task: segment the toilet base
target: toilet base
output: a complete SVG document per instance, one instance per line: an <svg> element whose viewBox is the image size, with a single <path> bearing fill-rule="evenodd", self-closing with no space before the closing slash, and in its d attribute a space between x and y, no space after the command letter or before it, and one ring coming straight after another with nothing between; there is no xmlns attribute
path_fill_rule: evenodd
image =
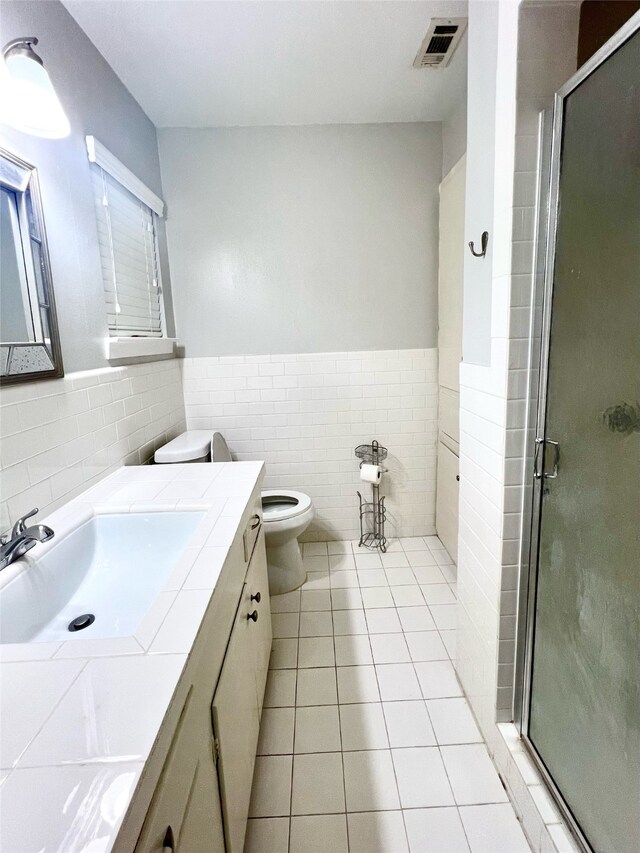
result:
<svg viewBox="0 0 640 853"><path fill-rule="evenodd" d="M300 587L306 581L306 572L303 567L301 552L297 538L293 537L281 544L270 545L267 538L266 552L268 569L269 589L271 595L277 595L292 591Z"/></svg>

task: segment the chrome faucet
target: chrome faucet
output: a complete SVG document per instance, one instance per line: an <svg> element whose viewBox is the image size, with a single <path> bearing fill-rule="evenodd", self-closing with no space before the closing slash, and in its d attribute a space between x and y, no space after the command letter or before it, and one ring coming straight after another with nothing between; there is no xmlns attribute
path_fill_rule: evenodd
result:
<svg viewBox="0 0 640 853"><path fill-rule="evenodd" d="M26 528L25 521L38 513L39 509L35 508L15 522L11 534L0 538L0 571L22 556L39 542L43 543L51 539L54 535L54 531L47 526L40 523Z"/></svg>

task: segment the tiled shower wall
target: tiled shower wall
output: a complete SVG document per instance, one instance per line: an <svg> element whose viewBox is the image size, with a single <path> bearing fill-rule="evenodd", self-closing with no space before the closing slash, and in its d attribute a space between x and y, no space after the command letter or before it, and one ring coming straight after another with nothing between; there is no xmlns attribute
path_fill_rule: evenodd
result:
<svg viewBox="0 0 640 853"><path fill-rule="evenodd" d="M147 461L157 447L185 429L185 420L180 367L178 361L172 360L67 374L63 379L9 386L2 389L0 409L0 474L1 512L0 530L4 531L20 515L37 506L42 516L99 480L121 464L137 464Z"/></svg>
<svg viewBox="0 0 640 853"><path fill-rule="evenodd" d="M530 369L529 347L533 305L534 248L536 240L538 112L551 104L553 92L573 74L579 5L571 3L524 3L519 6L500 0L500 26L503 31L498 55L493 235L494 249L492 296L492 367L461 365L460 530L458 569L458 593L457 670L493 757L508 787L515 807L535 852L576 849L518 739L515 725L498 722L512 719L521 531L523 520L522 506L525 477L525 438L528 398L534 390L536 371Z"/></svg>
<svg viewBox="0 0 640 853"><path fill-rule="evenodd" d="M525 459L527 435L531 449L536 424L526 422L531 400L535 411L537 400L538 368L540 353L539 341L534 335L534 345L531 353L531 330L540 328L544 279L543 263L536 269L537 240L544 241L545 221L539 221L538 210L545 205L546 181L538 175L542 136L540 132L541 112L546 110L547 134L550 129L553 94L576 72L579 17L579 3L550 2L545 4L525 3L520 6L517 69L517 89L511 274L511 301L509 314L508 426L506 446L506 463L509 477L505 491L503 561L503 581L509 579L508 596L503 582L498 662L498 717L500 721L511 720L516 647L515 636L518 603L516 589L511 584L519 575L521 528L529 523L529 518L523 518L524 489L532 486L531 470L532 460ZM544 193L541 205L538 193Z"/></svg>
<svg viewBox="0 0 640 853"><path fill-rule="evenodd" d="M358 534L358 488L368 500L371 486L360 481L355 446L376 439L389 450L381 491L387 498L389 535L396 536L429 535L435 533L435 486L437 418L437 349L418 349L252 356L186 358L183 362L184 395L188 428L218 430L223 433L235 458L243 460L264 459L267 463L266 488L298 489L311 495L317 514L304 539L312 540L354 539Z"/></svg>
<svg viewBox="0 0 640 853"><path fill-rule="evenodd" d="M493 722L512 719L514 667L525 458L525 432L529 394L535 393L536 369L530 370L530 342L537 211L539 111L552 106L553 94L574 72L579 5L564 3L523 3L519 9L503 1L500 21L507 31L500 54L503 73L498 73L497 119L492 308L492 368L463 364L461 370L461 457L460 550L458 574L461 620L458 642L458 669L488 740L494 729Z"/></svg>

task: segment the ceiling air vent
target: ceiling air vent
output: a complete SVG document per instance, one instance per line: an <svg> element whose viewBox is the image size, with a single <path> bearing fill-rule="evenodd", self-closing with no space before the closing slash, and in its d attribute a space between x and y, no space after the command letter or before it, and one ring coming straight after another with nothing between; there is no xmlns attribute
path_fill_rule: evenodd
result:
<svg viewBox="0 0 640 853"><path fill-rule="evenodd" d="M433 18L431 22L425 38L412 65L416 68L442 68L447 66L466 28L467 18Z"/></svg>

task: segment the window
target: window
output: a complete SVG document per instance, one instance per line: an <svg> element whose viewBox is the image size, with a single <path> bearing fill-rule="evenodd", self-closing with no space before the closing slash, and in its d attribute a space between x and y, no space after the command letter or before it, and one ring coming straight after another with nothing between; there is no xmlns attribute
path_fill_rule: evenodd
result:
<svg viewBox="0 0 640 853"><path fill-rule="evenodd" d="M119 161L93 137L87 137L87 146L91 167L108 327L110 338L164 338L165 333L162 294L157 245L157 217L163 213L163 202L143 184ZM153 349L145 344L144 352L153 353Z"/></svg>
<svg viewBox="0 0 640 853"><path fill-rule="evenodd" d="M109 332L111 336L162 336L162 323L160 305L159 278L155 242L155 225L153 212L100 167L93 163L92 171L103 279Z"/></svg>

